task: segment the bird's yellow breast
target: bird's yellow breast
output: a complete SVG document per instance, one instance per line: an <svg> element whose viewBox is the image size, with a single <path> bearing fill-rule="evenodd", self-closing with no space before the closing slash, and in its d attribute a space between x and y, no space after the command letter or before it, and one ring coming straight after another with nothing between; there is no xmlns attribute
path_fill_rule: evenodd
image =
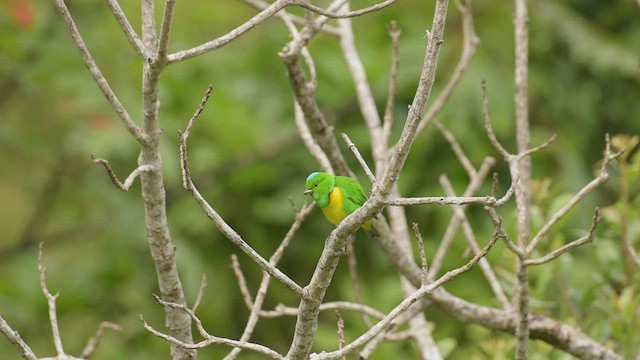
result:
<svg viewBox="0 0 640 360"><path fill-rule="evenodd" d="M334 187L329 196L329 202L327 206L321 209L324 215L328 221L335 225L339 224L347 215L344 209L342 204L343 196L342 191L338 187Z"/></svg>

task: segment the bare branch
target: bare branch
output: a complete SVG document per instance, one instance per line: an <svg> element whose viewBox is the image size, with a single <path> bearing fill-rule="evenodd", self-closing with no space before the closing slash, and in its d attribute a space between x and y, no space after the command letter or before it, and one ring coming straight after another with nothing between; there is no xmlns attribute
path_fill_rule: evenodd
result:
<svg viewBox="0 0 640 360"><path fill-rule="evenodd" d="M107 159L101 158L96 158L92 153L91 157L94 164L102 164L106 170L113 184L121 190L127 192L135 180L142 172L155 170L155 167L151 165L141 165L134 170L125 180L124 183L120 181L112 168L110 164Z"/></svg>
<svg viewBox="0 0 640 360"><path fill-rule="evenodd" d="M173 17L175 4L175 0L165 0L165 8L163 14L161 25L160 33L157 50L156 59L162 63L166 62L169 40Z"/></svg>
<svg viewBox="0 0 640 360"><path fill-rule="evenodd" d="M183 177L183 184L186 190L190 192L194 198L217 228L233 243L237 246L254 261L265 271L282 283L297 295L303 297L304 293L302 288L278 269L271 265L250 246L242 238L231 226L229 226L199 192L193 183L189 173L187 147L186 143L191 130L198 116L204 107L208 98L208 94L211 90L211 86L209 86L200 104L193 115L180 139L180 154Z"/></svg>
<svg viewBox="0 0 640 360"><path fill-rule="evenodd" d="M458 216L453 216L449 223L435 255L432 260L431 268L429 270L429 280L434 280L442 265L443 260L453 240L458 227L460 224L461 220ZM477 172L475 177L471 178L470 182L464 192L462 196L469 196L476 192L482 184L489 171L495 164L495 159L491 157L486 157Z"/></svg>
<svg viewBox="0 0 640 360"><path fill-rule="evenodd" d="M413 223L413 229L416 236L416 241L418 245L421 263L422 274L421 283L422 286L426 285L428 281L428 268L427 259L423 239L421 234L417 223Z"/></svg>
<svg viewBox="0 0 640 360"><path fill-rule="evenodd" d="M505 160L509 160L511 156L508 151L504 148L497 138L493 130L490 116L489 107L489 103L486 85L486 81L483 79L481 83L483 99L483 112L485 123L485 128L489 139L492 145L496 150Z"/></svg>
<svg viewBox="0 0 640 360"><path fill-rule="evenodd" d="M544 315L538 314L529 314L530 321L529 326L531 338L539 339L580 359L589 360L621 360L624 358L611 349L585 334L579 328L556 321ZM441 288L431 294L429 298L439 308L453 318L463 323L474 323L494 330L508 332L514 334L516 330L516 319L514 311L500 310L490 307L481 306L456 297L449 293L445 289Z"/></svg>
<svg viewBox="0 0 640 360"><path fill-rule="evenodd" d="M303 0L278 0L241 25L222 36L190 49L177 52L168 56L168 63L173 63L185 60L222 47L273 16L281 10L290 5L298 5L315 12L320 13L324 16L334 18L351 17L381 9L395 2L397 0L387 0L383 3L377 4L367 8L347 13L336 13L330 10L325 10L317 7Z"/></svg>
<svg viewBox="0 0 640 360"><path fill-rule="evenodd" d="M232 254L231 258L232 262L232 268L234 273L245 304L248 309L251 309L253 305L253 301L243 272L241 268L236 255Z"/></svg>
<svg viewBox="0 0 640 360"><path fill-rule="evenodd" d="M289 18L295 24L304 26L308 24L308 21L302 17L294 15L283 10L275 14L280 17L284 16ZM264 1L260 0L241 0L249 5L260 11L266 9L270 4ZM324 25L321 30L323 32L333 36L340 36L340 31L336 27L328 25Z"/></svg>
<svg viewBox="0 0 640 360"><path fill-rule="evenodd" d="M475 169L471 162L464 152L452 133L441 123L434 118L434 124L449 144L454 153L465 170L469 176L469 178L474 178L477 174Z"/></svg>
<svg viewBox="0 0 640 360"><path fill-rule="evenodd" d="M169 64L185 60L205 53L219 48L227 44L268 19L291 3L292 0L277 0L265 9L241 25L232 30L228 33L222 36L190 49L181 51L168 55L167 59Z"/></svg>
<svg viewBox="0 0 640 360"><path fill-rule="evenodd" d="M253 333L258 321L259 317L263 315L262 306L266 297L268 288L270 283L271 277L267 272L263 271L261 283L257 292L255 298L252 302L247 286L239 282L239 285L244 295L246 288L245 303L249 305L250 312L248 320L242 335L239 341L248 341ZM304 221L315 207L315 202L308 205L305 204L300 211L296 212L295 218L293 223L280 244L269 260L270 264L275 267L282 257L286 249L299 229ZM230 360L235 359L242 349L234 348L223 360ZM245 277L240 273L243 279Z"/></svg>
<svg viewBox="0 0 640 360"><path fill-rule="evenodd" d="M485 207L485 209L489 215L495 227L499 232L505 243L508 249L512 251L516 255L520 258L525 258L524 254L512 241L510 237L506 231L503 226L502 219L498 215L495 208L489 207Z"/></svg>
<svg viewBox="0 0 640 360"><path fill-rule="evenodd" d="M349 275L353 289L355 301L357 304L364 305L364 302L361 290L360 283L357 272L357 263L354 244L355 242L355 236L351 235L348 240L347 245ZM361 312L363 322L369 329L372 325L370 319L365 315L367 314Z"/></svg>
<svg viewBox="0 0 640 360"><path fill-rule="evenodd" d="M308 85L304 71L297 55L283 55L281 51L280 55L285 63L288 77L297 102L300 106L312 135L320 147L327 156L333 169L337 174L353 176L341 152L331 127L328 124L314 97L312 89Z"/></svg>
<svg viewBox="0 0 640 360"><path fill-rule="evenodd" d="M106 329L116 331L120 331L122 330L120 326L114 323L109 322L101 322L98 328L96 335L88 340L88 342L82 352L81 359L88 359L96 350L101 340L104 335Z"/></svg>
<svg viewBox="0 0 640 360"><path fill-rule="evenodd" d="M389 72L389 78L387 100L383 119L382 138L381 142L385 147L388 146L390 136L394 118L394 106L397 95L397 77L399 66L399 39L401 34L401 30L397 25L395 21L392 21L389 26L388 30L391 41L392 50L390 71Z"/></svg>
<svg viewBox="0 0 640 360"><path fill-rule="evenodd" d="M377 183L374 175L364 159L357 148L346 133L341 133L342 137L345 142L356 158L365 172L370 181L373 186Z"/></svg>
<svg viewBox="0 0 640 360"><path fill-rule="evenodd" d="M334 301L332 302L322 303L319 308L319 312L328 311L333 311L337 310L344 311L355 311L367 316L369 316L377 319L381 319L385 317L385 314L380 311L365 304L342 301ZM261 317L270 318L275 318L285 316L297 316L300 312L297 307L290 307L279 304L272 310L262 310L258 313Z"/></svg>
<svg viewBox="0 0 640 360"><path fill-rule="evenodd" d="M553 143L557 137L557 134L553 134L552 136L543 143L535 147L529 149L517 155L517 158L523 158L541 150L545 149Z"/></svg>
<svg viewBox="0 0 640 360"><path fill-rule="evenodd" d="M145 45L148 49L157 49L157 36L156 31L155 8L155 0L141 0L142 10L142 40Z"/></svg>
<svg viewBox="0 0 640 360"><path fill-rule="evenodd" d="M53 0L56 7L63 18L74 41L86 65L98 86L114 109L129 132L132 135L141 143L148 141L148 137L142 130L133 120L113 91L102 73L96 63L86 45L70 13L63 0Z"/></svg>
<svg viewBox="0 0 640 360"><path fill-rule="evenodd" d="M440 0L436 2L432 26L429 37L419 83L406 120L401 136L392 153L387 167L386 167L384 175L380 181L379 191L382 198L386 198L390 193L399 176L401 170L404 165L410 149L417 134L417 128L431 94L432 87L435 80L437 63L441 45L443 43L444 29L447 12L448 0Z"/></svg>
<svg viewBox="0 0 640 360"><path fill-rule="evenodd" d="M592 224L587 234L586 235L563 246L555 250L540 258L536 259L525 259L525 265L529 266L532 265L540 265L548 262L556 258L566 252L574 248L592 241L595 229L600 219L600 213L598 208L596 208Z"/></svg>
<svg viewBox="0 0 640 360"><path fill-rule="evenodd" d="M479 260L485 256L496 242L499 237L497 231L487 245L483 248L481 252L464 265L448 272L432 283L426 284L422 286L411 296L405 299L385 316L385 318L380 321L365 333L343 348L333 352L328 353L324 352L310 355L312 360L320 360L337 359L354 351L369 341L376 335L392 323L395 318L410 307L414 303L423 297L433 292L445 283L449 281L472 268Z"/></svg>
<svg viewBox="0 0 640 360"><path fill-rule="evenodd" d="M62 343L57 319L56 300L59 295L59 292L55 295L51 294L47 287L46 280L46 269L43 264L42 259L43 249L43 245L42 241L39 245L38 260L38 268L40 275L40 285L44 295L47 300L49 311L49 315L52 331L54 344L58 355L60 357L65 355L64 349Z"/></svg>
<svg viewBox="0 0 640 360"><path fill-rule="evenodd" d="M373 158L375 167L376 175L380 176L383 170L383 165L387 157L387 146L384 142L381 136L382 134L381 121L370 85L362 62L356 47L354 35L350 18L337 20L341 34L339 38L339 42L343 56L346 62L353 81L360 110L368 130L371 143ZM344 5L344 10L349 8L348 2Z"/></svg>
<svg viewBox="0 0 640 360"><path fill-rule="evenodd" d="M0 315L0 330L8 339L20 352L23 359L28 360L38 360L38 357L36 356L28 345L21 337L17 331L10 327L10 325Z"/></svg>
<svg viewBox="0 0 640 360"><path fill-rule="evenodd" d="M329 18L336 19L342 19L360 16L369 13L373 12L378 11L396 2L398 0L385 0L385 1L359 10L344 12L336 12L328 11L320 7L314 5L304 0L293 0L292 3L294 5L300 6L315 13L322 15Z"/></svg>
<svg viewBox="0 0 640 360"><path fill-rule="evenodd" d="M527 254L531 254L540 241L544 238L555 224L565 216L571 209L596 188L608 180L608 173L606 167L610 162L622 153L611 153L610 145L607 134L607 138L600 174L576 193L566 204L555 213L551 217L542 227L527 246L525 253Z"/></svg>
<svg viewBox="0 0 640 360"><path fill-rule="evenodd" d="M344 331L344 321L340 314L338 310L335 310L335 312L337 319L338 340L338 347L339 349L343 348L345 344ZM346 357L343 357L342 360L346 360Z"/></svg>
<svg viewBox="0 0 640 360"><path fill-rule="evenodd" d="M515 8L513 16L515 39L515 77L514 81L515 91L515 117L516 141L518 154L524 154L529 150L530 136L529 124L528 81L528 25L529 21L528 16L527 0L515 0ZM531 198L531 159L527 156L520 156L516 164L510 164L510 168L516 167L520 181L516 188L515 196L518 230L517 242L520 249L524 252L530 240L531 214L530 208ZM526 360L528 356L529 324L529 280L527 267L523 259L516 258L516 281L514 294L517 311L516 344L515 360Z"/></svg>
<svg viewBox="0 0 640 360"><path fill-rule="evenodd" d="M479 261L479 265L493 292L504 309L511 309L511 304L504 292L500 284L487 259L484 258ZM453 210L456 215L461 221L462 228L468 243L474 254L478 254L480 252L480 248L477 242L473 231L463 210L457 206L452 206ZM448 196L455 196L453 187L447 176L443 174L440 177L440 184L444 189ZM497 230L499 235L502 233L498 230Z"/></svg>
<svg viewBox="0 0 640 360"><path fill-rule="evenodd" d="M204 296L204 293L206 289L207 285L207 279L206 274L203 273L201 280L201 283L196 299L192 308L192 312L193 310L194 314L201 303Z"/></svg>
<svg viewBox="0 0 640 360"><path fill-rule="evenodd" d="M475 33L473 20L473 16L470 4L470 0L465 0L464 6L459 0L455 0L456 6L461 13L462 17L463 43L463 48L459 60L453 73L418 125L418 133L422 132L444 107L472 60L479 45L480 41Z"/></svg>
<svg viewBox="0 0 640 360"><path fill-rule="evenodd" d="M141 56L144 61L148 62L153 61L152 55L142 42L142 41L133 28L127 18L119 4L118 0L107 0L107 4L116 19L127 39L130 43L136 52Z"/></svg>
<svg viewBox="0 0 640 360"><path fill-rule="evenodd" d="M156 298L163 306L176 308L185 312L190 316L198 326L205 333L203 334L204 340L197 343L188 343L180 340L172 336L163 333L150 326L141 315L140 318L145 329L154 335L174 345L187 349L200 349L214 344L240 348L257 352L270 357L270 358L279 360L284 358L283 356L271 349L263 345L213 336L207 333L202 329L202 325L199 319L187 308L182 305L173 303L167 303L156 297Z"/></svg>
<svg viewBox="0 0 640 360"><path fill-rule="evenodd" d="M492 196L468 196L450 197L446 196L424 197L395 198L391 198L385 201L384 203L389 206L400 206L423 205L465 205L474 204L495 207L500 206L506 202L512 195L512 186L505 194L502 198L498 199Z"/></svg>
<svg viewBox="0 0 640 360"><path fill-rule="evenodd" d="M190 134L190 132L195 123L195 122L204 109L207 102L213 89L213 85L211 83L206 90L202 99L188 123L185 129L184 133L179 132L181 136L180 150L181 160L181 166L183 181L183 186L186 190L190 190L191 182L186 180L191 178L189 169L188 164L188 156L187 152L186 141Z"/></svg>
<svg viewBox="0 0 640 360"><path fill-rule="evenodd" d="M325 172L330 173L335 173L328 158L322 149L314 139L309 130L309 128L305 120L304 114L298 102L294 100L294 110L295 120L300 136L310 155L314 157L320 168Z"/></svg>
<svg viewBox="0 0 640 360"><path fill-rule="evenodd" d="M308 17L305 21L305 27L297 34L293 34L293 40L288 43L279 54L281 58L286 59L285 61L291 61L291 57L296 57L300 54L302 50L315 35L322 30L322 29L331 18L324 16L319 16L314 19ZM347 0L333 0L326 10L332 12L337 12L340 8L344 6ZM310 12L306 13L310 15Z"/></svg>

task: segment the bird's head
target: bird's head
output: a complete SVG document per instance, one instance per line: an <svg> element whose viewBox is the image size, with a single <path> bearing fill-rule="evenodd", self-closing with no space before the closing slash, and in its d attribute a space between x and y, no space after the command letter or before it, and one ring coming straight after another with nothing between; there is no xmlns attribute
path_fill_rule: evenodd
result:
<svg viewBox="0 0 640 360"><path fill-rule="evenodd" d="M306 182L306 189L304 192L305 195L311 195L313 199L317 202L323 198L328 198L328 196L335 184L335 177L330 174L322 172L313 172L307 177Z"/></svg>

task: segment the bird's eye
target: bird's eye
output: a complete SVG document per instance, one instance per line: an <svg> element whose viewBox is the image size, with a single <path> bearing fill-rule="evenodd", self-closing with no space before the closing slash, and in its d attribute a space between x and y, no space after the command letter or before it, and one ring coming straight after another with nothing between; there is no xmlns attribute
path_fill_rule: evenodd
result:
<svg viewBox="0 0 640 360"><path fill-rule="evenodd" d="M318 186L317 182L315 185L314 183L314 187L317 187Z"/></svg>

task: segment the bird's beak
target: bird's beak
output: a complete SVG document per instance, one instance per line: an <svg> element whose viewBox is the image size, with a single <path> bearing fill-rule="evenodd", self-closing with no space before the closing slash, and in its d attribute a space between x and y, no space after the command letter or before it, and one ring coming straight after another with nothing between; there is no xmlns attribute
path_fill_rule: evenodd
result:
<svg viewBox="0 0 640 360"><path fill-rule="evenodd" d="M310 195L312 192L312 190L310 189L308 189L304 191L304 195Z"/></svg>

